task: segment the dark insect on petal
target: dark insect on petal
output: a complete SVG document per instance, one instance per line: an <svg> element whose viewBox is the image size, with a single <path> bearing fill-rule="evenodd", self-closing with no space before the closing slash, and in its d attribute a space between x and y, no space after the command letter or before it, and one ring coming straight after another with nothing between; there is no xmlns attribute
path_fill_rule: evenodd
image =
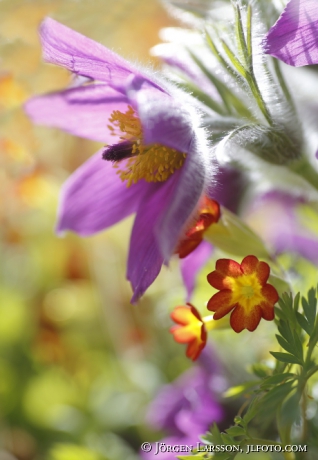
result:
<svg viewBox="0 0 318 460"><path fill-rule="evenodd" d="M107 161L116 162L134 156L132 152L133 148L133 143L128 141L125 141L120 143L108 146L105 150L102 155L102 158Z"/></svg>

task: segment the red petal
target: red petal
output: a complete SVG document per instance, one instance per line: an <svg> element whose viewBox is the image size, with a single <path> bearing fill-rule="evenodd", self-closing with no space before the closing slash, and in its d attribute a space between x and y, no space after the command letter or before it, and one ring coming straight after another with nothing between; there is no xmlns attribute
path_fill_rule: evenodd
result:
<svg viewBox="0 0 318 460"><path fill-rule="evenodd" d="M198 337L192 331L187 329L188 328L177 326L173 326L170 330L170 331L173 335L175 341L179 343L188 343L196 339Z"/></svg>
<svg viewBox="0 0 318 460"><path fill-rule="evenodd" d="M273 305L265 302L264 302L260 304L260 305L262 312L262 317L266 320L270 321L274 319L275 315L274 309Z"/></svg>
<svg viewBox="0 0 318 460"><path fill-rule="evenodd" d="M227 289L231 289L232 285L231 279L230 277L223 274L216 270L207 275L207 279L210 285L215 288L219 290Z"/></svg>
<svg viewBox="0 0 318 460"><path fill-rule="evenodd" d="M198 311L192 304L188 303L187 305L190 307L191 311L191 312L193 315L194 316L200 321L202 321L202 319L200 313Z"/></svg>
<svg viewBox="0 0 318 460"><path fill-rule="evenodd" d="M251 274L256 273L259 280L262 285L265 284L268 278L270 273L270 269L269 265L265 262L261 261L258 260L256 256L250 255L244 258L241 264L242 269L245 274Z"/></svg>
<svg viewBox="0 0 318 460"><path fill-rule="evenodd" d="M257 270L257 276L260 282L260 284L264 285L267 281L269 277L270 273L270 269L269 265L266 262L260 261Z"/></svg>
<svg viewBox="0 0 318 460"><path fill-rule="evenodd" d="M193 314L192 310L190 306L178 306L171 312L170 316L174 322L175 322L181 325L186 325L190 323L193 319Z"/></svg>
<svg viewBox="0 0 318 460"><path fill-rule="evenodd" d="M178 254L180 259L184 258L194 251L199 245L202 242L203 238L203 232L198 232L192 237L186 238L180 241L175 253Z"/></svg>
<svg viewBox="0 0 318 460"><path fill-rule="evenodd" d="M244 274L251 274L256 272L259 262L258 258L256 256L252 255L248 255L242 260L241 267Z"/></svg>
<svg viewBox="0 0 318 460"><path fill-rule="evenodd" d="M206 344L206 337L205 335L205 340L194 340L190 342L187 348L186 352L186 356L194 361L195 360L198 358L201 352L205 346Z"/></svg>
<svg viewBox="0 0 318 460"><path fill-rule="evenodd" d="M222 274L226 276L233 277L235 278L242 275L242 272L240 264L233 260L229 259L218 259L216 263L216 270Z"/></svg>
<svg viewBox="0 0 318 460"><path fill-rule="evenodd" d="M261 319L261 310L260 306L254 307L250 312L246 312L246 309L238 305L234 310L231 315L230 322L231 326L235 332L240 333L243 329L247 329L252 332L256 329Z"/></svg>
<svg viewBox="0 0 318 460"><path fill-rule="evenodd" d="M262 287L261 293L268 303L272 304L273 306L279 299L279 297L277 292L275 288L270 284L264 284L266 285Z"/></svg>
<svg viewBox="0 0 318 460"><path fill-rule="evenodd" d="M215 319L223 317L226 314L233 308L235 304L233 304L232 299L232 292L229 290L222 290L212 296L207 305L208 310L216 312L218 312L217 317Z"/></svg>

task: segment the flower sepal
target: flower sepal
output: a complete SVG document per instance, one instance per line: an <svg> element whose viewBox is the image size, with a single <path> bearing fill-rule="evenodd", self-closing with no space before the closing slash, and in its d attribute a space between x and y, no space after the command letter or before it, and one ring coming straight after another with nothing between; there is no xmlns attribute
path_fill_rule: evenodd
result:
<svg viewBox="0 0 318 460"><path fill-rule="evenodd" d="M267 259L271 258L270 254L261 238L256 235L239 217L224 207L221 207L221 216L218 222L211 226L206 230L204 235L205 239L223 251L236 256L243 256L247 254L254 254L258 257Z"/></svg>

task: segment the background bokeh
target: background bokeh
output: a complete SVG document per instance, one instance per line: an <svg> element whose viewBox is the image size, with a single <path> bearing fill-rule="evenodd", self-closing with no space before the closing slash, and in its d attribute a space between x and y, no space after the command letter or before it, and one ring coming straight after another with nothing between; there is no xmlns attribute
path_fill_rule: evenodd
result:
<svg viewBox="0 0 318 460"><path fill-rule="evenodd" d="M156 0L1 0L0 5L0 183L1 260L0 299L0 460L127 460L137 458L141 442L160 440L164 433L153 431L146 420L147 407L163 384L172 381L191 365L185 358L183 347L175 343L168 331L170 325L169 312L174 306L185 300L177 259L165 269L138 305L130 306L131 290L125 278L125 266L132 219L127 219L106 232L85 240L71 234L59 239L54 232L59 189L64 180L99 147L96 143L73 137L57 130L33 126L22 110L23 102L32 95L63 88L70 83L70 75L65 70L43 63L37 29L43 17L48 15L109 47L130 60L159 68L159 62L149 55L149 49L158 42L158 32L163 26L176 25ZM245 374L247 365L257 358L268 358L268 344L273 338L272 324L264 324L257 337L257 342L248 334L226 336L222 331L214 333L214 352L223 363L224 375L232 384L239 383ZM197 301L203 305L208 296L202 273ZM228 425L236 409L236 403L223 402Z"/></svg>

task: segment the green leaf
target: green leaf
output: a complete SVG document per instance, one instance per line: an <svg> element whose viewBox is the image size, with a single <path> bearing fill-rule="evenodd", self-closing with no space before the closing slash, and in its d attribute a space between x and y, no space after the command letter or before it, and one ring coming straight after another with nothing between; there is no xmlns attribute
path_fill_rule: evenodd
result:
<svg viewBox="0 0 318 460"><path fill-rule="evenodd" d="M265 378L261 384L262 387L266 385L266 386L270 385L279 384L285 381L296 377L296 375L292 373L283 373L279 374L276 374L269 377Z"/></svg>
<svg viewBox="0 0 318 460"><path fill-rule="evenodd" d="M279 317L278 318L286 322L288 321L288 319L285 313L281 308L276 307L274 308L275 312L275 315Z"/></svg>
<svg viewBox="0 0 318 460"><path fill-rule="evenodd" d="M285 400L282 406L281 411L281 421L282 425L287 426L285 425L290 425L295 422L296 419L299 418L300 414L299 405L301 397L301 393L297 390L296 392Z"/></svg>
<svg viewBox="0 0 318 460"><path fill-rule="evenodd" d="M208 107L210 107L212 110L220 115L225 116L225 111L218 102L215 101L203 91L201 90L192 82L186 80L178 85L180 86L180 87L190 92L195 97L204 104Z"/></svg>
<svg viewBox="0 0 318 460"><path fill-rule="evenodd" d="M221 433L222 440L222 444L228 445L232 445L236 443L235 442L233 438L229 435L225 433Z"/></svg>
<svg viewBox="0 0 318 460"><path fill-rule="evenodd" d="M215 444L219 445L223 444L220 431L219 432L218 426L214 423L210 431L213 437L212 440L213 440L213 444Z"/></svg>
<svg viewBox="0 0 318 460"><path fill-rule="evenodd" d="M231 436L235 437L236 436L241 436L246 435L245 429L239 426L233 426L226 430L226 433Z"/></svg>
<svg viewBox="0 0 318 460"><path fill-rule="evenodd" d="M265 364L259 363L253 363L255 364L251 365L251 371L258 377L263 378L268 376L270 371L270 370Z"/></svg>
<svg viewBox="0 0 318 460"><path fill-rule="evenodd" d="M241 86L244 81L239 73L238 73L231 67L229 65L226 60L225 60L217 49L209 33L206 30L206 39L209 46L211 50L219 62L222 66L231 76L235 81L241 83Z"/></svg>
<svg viewBox="0 0 318 460"><path fill-rule="evenodd" d="M249 67L252 67L252 8L250 4L248 5L247 14L247 40L246 38L247 45L247 49L249 60L248 65L249 63Z"/></svg>
<svg viewBox="0 0 318 460"><path fill-rule="evenodd" d="M249 57L246 43L243 29L242 20L240 9L239 5L237 4L235 8L235 25L236 41L239 54L241 59L244 63L244 66L247 70L249 67Z"/></svg>
<svg viewBox="0 0 318 460"><path fill-rule="evenodd" d="M259 384L259 380L255 380L253 381L244 382L243 384L229 388L223 395L224 397L228 398L233 397L237 397L245 393L250 389L253 387L254 387Z"/></svg>
<svg viewBox="0 0 318 460"><path fill-rule="evenodd" d="M292 294L286 292L282 294L282 298L287 309L292 310L293 302L292 298Z"/></svg>
<svg viewBox="0 0 318 460"><path fill-rule="evenodd" d="M235 68L239 73L239 74L245 78L247 78L247 72L245 68L244 67L236 57L234 54L225 42L223 39L221 42L224 50L230 60L230 61Z"/></svg>
<svg viewBox="0 0 318 460"><path fill-rule="evenodd" d="M302 329L306 331L308 335L311 335L311 328L308 322L302 314L297 311L296 313L295 311L296 318L298 323L301 327Z"/></svg>
<svg viewBox="0 0 318 460"><path fill-rule="evenodd" d="M294 339L292 343L287 342L284 338L276 334L276 338L281 347L293 355L300 360L301 364L303 362L302 347L301 342L300 345L300 350L298 347L295 343ZM287 362L289 361L284 361Z"/></svg>
<svg viewBox="0 0 318 460"><path fill-rule="evenodd" d="M300 359L293 355L288 353L275 352L271 352L270 350L270 352L274 358L280 361L293 364L298 364L302 365L303 363Z"/></svg>
<svg viewBox="0 0 318 460"><path fill-rule="evenodd" d="M294 300L294 310L295 312L298 311L300 299L300 292L298 292L295 297Z"/></svg>
<svg viewBox="0 0 318 460"><path fill-rule="evenodd" d="M247 426L250 421L258 414L259 408L259 403L260 399L259 397L255 397L251 402L243 418L244 425Z"/></svg>
<svg viewBox="0 0 318 460"><path fill-rule="evenodd" d="M295 348L297 349L297 353L296 356L298 356L303 362L303 345L301 340L297 332L294 330L293 336L294 334L294 340Z"/></svg>
<svg viewBox="0 0 318 460"><path fill-rule="evenodd" d="M189 49L187 50L191 57L201 70L209 79L213 84L219 93L227 110L228 114L233 114L233 108L242 116L254 120L254 116L251 112L245 105L230 89L227 85L226 85L212 73L209 70L199 58L193 53Z"/></svg>
<svg viewBox="0 0 318 460"><path fill-rule="evenodd" d="M284 321L280 321L278 325L278 329L280 333L285 340L289 343L293 342L293 335L291 331L290 327L288 323Z"/></svg>
<svg viewBox="0 0 318 460"><path fill-rule="evenodd" d="M293 388L293 381L289 381L279 385L275 387L266 394L261 400L260 405L263 411L268 411L268 413L276 411L277 407L287 396L291 392Z"/></svg>
<svg viewBox="0 0 318 460"><path fill-rule="evenodd" d="M311 288L308 292L308 301L304 298L302 298L302 304L305 315L312 330L314 326L314 324L316 317L316 310L317 306L316 292L314 288Z"/></svg>
<svg viewBox="0 0 318 460"><path fill-rule="evenodd" d="M317 303L316 290L315 288L311 288L308 292L308 300L309 304L311 307L313 314L313 315L312 319L314 320L316 315Z"/></svg>
<svg viewBox="0 0 318 460"><path fill-rule="evenodd" d="M312 320L312 312L309 304L305 298L303 296L302 301L302 305L304 312L305 315L308 321L309 328L310 330L310 335L312 332L314 324L314 320Z"/></svg>

